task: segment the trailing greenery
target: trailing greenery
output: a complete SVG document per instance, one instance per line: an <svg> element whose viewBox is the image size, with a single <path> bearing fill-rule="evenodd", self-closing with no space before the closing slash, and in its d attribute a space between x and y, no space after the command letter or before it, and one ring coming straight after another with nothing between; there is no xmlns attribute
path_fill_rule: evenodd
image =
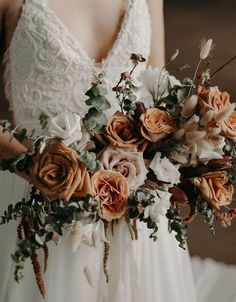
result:
<svg viewBox="0 0 236 302"><path fill-rule="evenodd" d="M7 209L0 218L0 225L8 223L11 221L20 219L17 232L18 234L18 239L16 251L12 256L12 258L16 265L15 270L15 278L18 282L23 276L22 271L24 267L24 263L36 250L43 249L48 242L52 241L54 232L62 236L64 228L70 226L75 221L81 221L83 220L89 223L97 219L98 212L100 205L99 201L89 195L87 197L79 199L72 199L66 203L60 200L52 201L48 201L33 187L31 191L30 198L28 201L24 199L14 205L10 204Z"/></svg>
<svg viewBox="0 0 236 302"><path fill-rule="evenodd" d="M169 222L170 231L172 231L176 232L175 239L179 242L179 246L184 249L185 249L186 242L187 238L187 225L182 221L182 217L180 216L179 209L175 209L171 208L167 211L166 217L168 218Z"/></svg>

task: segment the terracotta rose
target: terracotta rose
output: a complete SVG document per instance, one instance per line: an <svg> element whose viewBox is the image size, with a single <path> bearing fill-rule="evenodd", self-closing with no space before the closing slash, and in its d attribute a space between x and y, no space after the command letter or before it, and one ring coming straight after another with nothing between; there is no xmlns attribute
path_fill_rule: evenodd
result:
<svg viewBox="0 0 236 302"><path fill-rule="evenodd" d="M141 115L140 119L142 123L141 129L141 133L145 139L150 140L148 141L156 142L163 138L170 133L173 133L176 129L175 123L173 119L170 115L170 114L166 112L156 108L151 108Z"/></svg>
<svg viewBox="0 0 236 302"><path fill-rule="evenodd" d="M121 173L115 171L107 170L100 170L95 172L91 179L94 191L94 195L99 199L101 203L101 207L99 215L103 219L110 221L121 218L120 217L124 214L126 210L128 205L128 201L129 191L127 180Z"/></svg>
<svg viewBox="0 0 236 302"><path fill-rule="evenodd" d="M229 182L228 178L226 175L223 171L215 171L217 172L212 172L204 174L199 177L194 179L194 184L200 191L202 196L214 209L219 210L221 206L225 206L230 204L232 201L234 189L233 185Z"/></svg>
<svg viewBox="0 0 236 302"><path fill-rule="evenodd" d="M223 92L219 91L218 87L217 86L213 87L209 87L208 90L201 86L199 86L198 89L198 102L200 109L204 112L208 111L209 110L214 110L218 111L226 107L230 104L229 98L230 100L230 98L229 94L225 91Z"/></svg>
<svg viewBox="0 0 236 302"><path fill-rule="evenodd" d="M222 135L236 142L236 111L234 111L229 118L221 123L220 126L222 131Z"/></svg>
<svg viewBox="0 0 236 302"><path fill-rule="evenodd" d="M39 153L36 158L34 164L32 179L32 183L36 185L44 195L45 195L51 200L60 199L65 200L69 200L73 194L77 197L81 197L92 193L90 178L86 166L80 162L77 153L73 150L60 143L54 143L45 147L42 153Z"/></svg>
<svg viewBox="0 0 236 302"><path fill-rule="evenodd" d="M142 143L144 141L140 134L139 129L136 124L133 118L129 115L125 115L120 112L118 112L112 116L108 121L106 128L106 136L113 146L127 148L132 148L136 147Z"/></svg>

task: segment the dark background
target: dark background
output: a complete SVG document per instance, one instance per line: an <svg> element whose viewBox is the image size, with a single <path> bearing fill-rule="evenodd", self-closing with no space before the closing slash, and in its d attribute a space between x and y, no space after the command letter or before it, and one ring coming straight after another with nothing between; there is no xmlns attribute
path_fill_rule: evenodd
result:
<svg viewBox="0 0 236 302"><path fill-rule="evenodd" d="M215 47L209 60L212 66L212 70L215 70L236 54L236 1L226 0L217 1L211 0L188 0L184 1L180 0L166 0L164 2L166 41L166 56L168 59L177 47L180 51L179 56L175 63L169 68L173 70L187 63L193 67L183 72L179 73L175 73L177 77L182 78L193 74L196 65L199 58L199 42L203 37L213 39ZM216 235L212 236L206 224L199 217L193 224L189 226L189 246L191 254L206 257L212 257L220 261L236 264L236 220L231 228L226 230L221 227L216 227ZM215 78L213 84L218 85L221 90L225 89L230 93L232 101L236 101L236 59L233 63L221 71Z"/></svg>
<svg viewBox="0 0 236 302"><path fill-rule="evenodd" d="M199 41L203 38L213 38L215 47L210 58L213 71L236 54L236 1L226 0L221 0L217 1L211 0L174 0L164 0L166 40L166 55L167 59L178 47L181 53L175 63L170 67L170 71L174 71L179 67L187 63L193 67L181 73L176 73L176 76L180 79L193 74L197 62L199 57ZM191 254L203 257L211 257L217 260L236 264L236 221L230 229L226 230L220 227L216 227L216 235L212 236L203 220L199 218L189 227L189 245ZM231 96L232 101L236 101L236 61L220 72L215 78L214 84L218 84L221 90L227 89ZM9 114L7 110L7 106L0 101L0 117L8 118ZM0 100L4 99L3 98L1 86L2 81L0 77Z"/></svg>

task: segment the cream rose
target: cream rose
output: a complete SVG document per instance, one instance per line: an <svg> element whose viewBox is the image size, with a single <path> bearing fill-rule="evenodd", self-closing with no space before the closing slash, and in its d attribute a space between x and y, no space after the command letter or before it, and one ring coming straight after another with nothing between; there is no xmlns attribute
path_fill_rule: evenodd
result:
<svg viewBox="0 0 236 302"><path fill-rule="evenodd" d="M100 212L99 214L101 218L110 221L120 218L125 212L128 206L129 187L128 186L127 179L119 172L108 170L100 170L95 172L91 179L94 191L94 195L100 200L101 204Z"/></svg>
<svg viewBox="0 0 236 302"><path fill-rule="evenodd" d="M108 121L106 128L106 136L113 146L127 148L132 148L136 147L142 143L144 141L139 131L139 128L132 117L129 115L125 115L120 112L118 112L112 116Z"/></svg>
<svg viewBox="0 0 236 302"><path fill-rule="evenodd" d="M169 183L171 186L180 182L180 174L179 169L180 165L175 165L171 163L169 159L165 157L161 159L161 153L157 152L154 157L151 163L150 164L149 168L151 168L155 174L158 180L164 182Z"/></svg>
<svg viewBox="0 0 236 302"><path fill-rule="evenodd" d="M101 157L101 161L103 165L106 170L111 170L119 172L125 177L126 177L129 185L130 190L134 190L143 184L146 178L148 171L145 165L142 152L133 151L119 148L108 147L103 153Z"/></svg>
<svg viewBox="0 0 236 302"><path fill-rule="evenodd" d="M78 157L75 151L66 147L61 143L54 143L45 147L42 153L39 153L35 159L32 177L32 183L36 185L40 190L44 194L51 200L60 199L65 200L69 200L73 193L76 191L76 196L84 196L87 194L92 193L91 191L90 178L88 174L86 166L80 162Z"/></svg>
<svg viewBox="0 0 236 302"><path fill-rule="evenodd" d="M173 119L170 115L170 114L166 112L156 108L151 108L141 115L140 119L142 123L141 129L141 133L145 139L150 140L148 141L156 142L163 138L170 133L173 133L176 129L175 123Z"/></svg>
<svg viewBox="0 0 236 302"><path fill-rule="evenodd" d="M217 172L212 172L204 174L199 177L194 179L194 184L200 191L202 196L214 209L219 210L221 206L225 206L229 205L232 201L234 189L233 185L230 183L228 178L225 173L221 171Z"/></svg>
<svg viewBox="0 0 236 302"><path fill-rule="evenodd" d="M48 132L50 136L56 137L60 138L65 145L68 146L73 143L81 140L82 138L81 123L81 117L75 113L64 111L66 112L62 112L56 116L51 119L48 124Z"/></svg>

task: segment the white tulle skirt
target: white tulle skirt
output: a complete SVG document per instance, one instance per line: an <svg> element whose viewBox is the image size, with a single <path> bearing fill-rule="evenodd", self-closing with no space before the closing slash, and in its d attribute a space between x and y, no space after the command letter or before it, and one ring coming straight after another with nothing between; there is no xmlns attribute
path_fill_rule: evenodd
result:
<svg viewBox="0 0 236 302"><path fill-rule="evenodd" d="M160 224L158 241L154 243L149 238L145 225L139 223L139 241L132 241L124 221L115 226L115 236L109 238L111 247L108 263L108 271L111 279L107 284L103 271L103 244L97 249L83 245L73 254L66 238L56 247L54 243L49 245L49 267L45 277L47 292L46 302L156 302L192 302L203 301L196 298L195 282L193 277L191 261L188 252L179 248L173 235L168 234L166 219L163 220ZM37 289L30 261L25 265L24 278L18 285L14 280L14 266L10 257L10 253L14 252L16 241L16 224L12 224L0 227L0 240L1 244L0 253L1 264L0 273L0 302L36 302L43 301ZM4 172L0 172L0 208L1 214L9 203L19 201L29 189L25 181L14 175ZM92 275L94 286L90 286L83 271L87 265ZM222 300L221 302L232 301L236 300ZM203 300L207 302L212 300Z"/></svg>

